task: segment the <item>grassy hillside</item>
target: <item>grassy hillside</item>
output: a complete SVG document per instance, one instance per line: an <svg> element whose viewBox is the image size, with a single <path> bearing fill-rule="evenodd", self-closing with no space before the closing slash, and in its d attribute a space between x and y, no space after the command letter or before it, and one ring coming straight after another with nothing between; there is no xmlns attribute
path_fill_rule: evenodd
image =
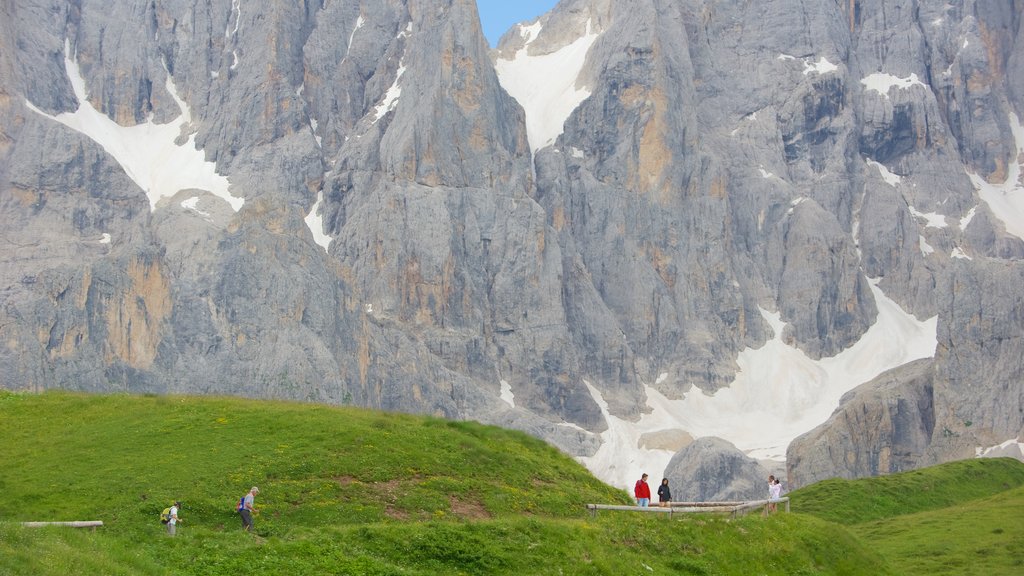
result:
<svg viewBox="0 0 1024 576"><path fill-rule="evenodd" d="M147 523L170 501L180 498L194 524L215 527L234 524L233 507L251 485L261 486L259 533L271 537L296 527L331 526L400 520L500 517L534 512L552 517L576 517L585 501L629 501L626 494L609 488L549 445L522 434L473 423L309 405L208 398L5 394L0 397L0 459L4 469L18 472L0 476L0 494L16 494L20 497L0 500L0 517L14 519L101 518L115 531Z"/></svg>
<svg viewBox="0 0 1024 576"><path fill-rule="evenodd" d="M1024 486L1024 465L1013 458L965 460L908 472L873 478L855 480L831 479L791 492L790 497L801 512L842 524L855 524L932 510L944 509L971 500L989 497L1013 488Z"/></svg>
<svg viewBox="0 0 1024 576"><path fill-rule="evenodd" d="M899 574L956 575L1024 575L1024 463L1004 458L961 461L884 477L854 480L829 480L795 491L790 495L794 508L832 522L848 525L852 533L885 558L888 564Z"/></svg>
<svg viewBox="0 0 1024 576"><path fill-rule="evenodd" d="M592 519L583 508L587 502L629 503L629 496L596 480L585 469L546 444L520 433L470 423L311 405L206 398L0 394L0 575L126 574L405 574L905 574L897 551L876 551L871 522L850 527L802 513L735 519L705 516L669 520L660 516L606 512ZM253 484L260 486L255 534L243 533L233 506ZM96 531L21 528L17 520L103 520L106 526ZM184 501L178 537L167 537L157 515L173 498Z"/></svg>

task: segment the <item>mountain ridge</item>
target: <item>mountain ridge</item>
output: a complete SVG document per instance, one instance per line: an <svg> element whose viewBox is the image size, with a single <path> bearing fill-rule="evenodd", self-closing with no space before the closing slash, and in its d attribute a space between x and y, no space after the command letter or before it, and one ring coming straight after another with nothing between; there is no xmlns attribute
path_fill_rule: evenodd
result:
<svg viewBox="0 0 1024 576"><path fill-rule="evenodd" d="M4 4L6 34L0 59L0 220L3 224L0 383L5 388L223 394L342 403L496 423L527 430L621 481L665 465L685 445L647 449L629 443L646 433L681 439L706 432L673 404L709 398L708 414L741 395L725 421L756 413L758 395L790 399L799 410L838 385L857 388L856 401L877 423L901 393L916 397L929 434L911 435L898 426L885 434L834 423L789 447L790 478L880 474L966 456L1020 437L1024 425L1019 290L1024 243L1017 231L1020 163L1016 120L1024 111L1020 0L908 5L900 0L861 0L804 14L790 1L762 6L681 0L565 0L528 27L514 27L491 52L482 37L474 3L461 0L369 0L254 7L225 0L174 0L138 7L77 1ZM739 359L749 350L791 350L825 364L864 340L889 300L920 323L936 320L930 378L912 378L899 387L837 379L820 370L745 373ZM101 141L114 131L148 125L168 132L161 139L230 183L225 190L207 180L158 193ZM501 72L505 62L572 55L571 103L539 123L527 89L542 82ZM714 433L746 452L797 436L774 429L756 442L741 440L740 425ZM106 136L70 128L59 119L87 110ZM898 445L900 458L876 457Z"/></svg>

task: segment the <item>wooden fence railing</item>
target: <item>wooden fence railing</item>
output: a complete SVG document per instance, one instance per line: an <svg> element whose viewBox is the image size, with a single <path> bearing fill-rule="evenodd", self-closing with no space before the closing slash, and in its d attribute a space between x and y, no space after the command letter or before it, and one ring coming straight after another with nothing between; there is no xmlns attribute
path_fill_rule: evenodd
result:
<svg viewBox="0 0 1024 576"><path fill-rule="evenodd" d="M587 509L591 512L591 516L595 516L599 510L625 511L660 514L666 514L670 517L674 514L703 513L728 513L733 516L743 515L757 509L762 509L767 513L771 504L784 504L784 512L790 512L790 505L788 496L777 499L748 501L708 502L672 502L670 506L664 507L655 505L646 507L623 505L587 504Z"/></svg>
<svg viewBox="0 0 1024 576"><path fill-rule="evenodd" d="M61 522L21 522L21 526L36 528L36 527L61 526L76 528L89 528L93 529L104 526L102 521L63 521Z"/></svg>

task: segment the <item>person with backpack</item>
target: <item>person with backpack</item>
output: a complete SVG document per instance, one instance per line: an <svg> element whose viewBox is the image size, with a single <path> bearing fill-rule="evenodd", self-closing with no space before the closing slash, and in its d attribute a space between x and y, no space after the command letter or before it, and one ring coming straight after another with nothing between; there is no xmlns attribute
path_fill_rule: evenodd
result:
<svg viewBox="0 0 1024 576"><path fill-rule="evenodd" d="M259 493L258 487L253 486L247 494L240 499L238 506L238 511L242 520L243 529L248 532L251 531L253 524L252 516L256 511L254 507L254 501L255 495Z"/></svg>
<svg viewBox="0 0 1024 576"><path fill-rule="evenodd" d="M180 501L175 501L171 507L166 511L166 523L168 535L172 537L176 535L176 525L180 520L178 516L179 509L181 505Z"/></svg>
<svg viewBox="0 0 1024 576"><path fill-rule="evenodd" d="M648 474L643 473L641 479L637 481L634 487L634 495L637 501L637 505L643 507L647 507L650 501L651 495L650 489L647 483Z"/></svg>

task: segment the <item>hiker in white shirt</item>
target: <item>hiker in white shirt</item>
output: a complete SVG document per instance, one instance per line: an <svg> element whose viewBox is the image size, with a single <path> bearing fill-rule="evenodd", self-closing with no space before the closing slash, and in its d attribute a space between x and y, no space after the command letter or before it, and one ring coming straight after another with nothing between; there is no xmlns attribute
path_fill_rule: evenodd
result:
<svg viewBox="0 0 1024 576"><path fill-rule="evenodd" d="M245 531L251 531L253 523L252 516L255 513L254 502L255 495L259 493L258 487L253 486L243 499L238 511L241 515L243 527Z"/></svg>
<svg viewBox="0 0 1024 576"><path fill-rule="evenodd" d="M181 505L180 501L175 501L169 511L169 517L166 525L169 536L176 536L176 525L180 520L178 517L178 512Z"/></svg>

